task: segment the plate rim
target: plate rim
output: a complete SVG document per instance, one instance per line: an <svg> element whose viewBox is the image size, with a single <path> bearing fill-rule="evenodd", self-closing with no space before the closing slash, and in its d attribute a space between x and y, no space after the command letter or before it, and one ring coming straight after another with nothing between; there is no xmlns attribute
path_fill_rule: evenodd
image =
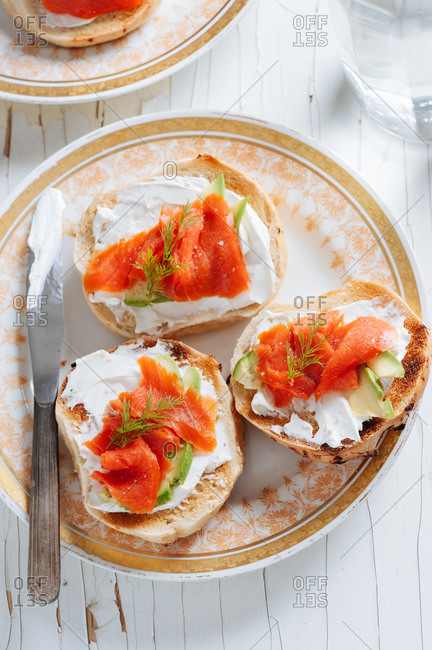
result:
<svg viewBox="0 0 432 650"><path fill-rule="evenodd" d="M28 175L16 188L0 207L0 220L19 198L26 194L26 190L45 172L52 168L67 155L100 137L125 129L125 122L128 127L167 121L204 118L214 120L213 127L222 120L254 125L287 136L303 143L313 150L320 152L330 161L336 164L350 177L357 181L368 196L372 198L391 224L392 213L377 194L355 169L330 149L306 135L273 122L242 114L234 114L224 115L217 111L184 111L169 111L138 116L114 123L91 132L67 145L51 156ZM299 542L263 558L219 569L190 572L162 572L122 565L91 554L84 548L74 547L69 551L83 559L117 572L159 580L193 580L217 578L262 568L296 553L324 536L347 518L378 484L387 473L409 435L413 425L414 416L411 415L403 432L399 435L393 432L394 441L389 452L378 468L373 477L348 506L332 519L310 535ZM428 314L426 292L419 266L409 241L399 223L394 223L394 229L407 256L415 282L420 307L423 319L428 321ZM14 505L11 509L22 519L26 520L28 516L23 509L24 499L20 504L12 499ZM2 240L8 236L10 230L16 222L16 217L1 235ZM211 128L209 132L215 136L233 134ZM381 444L390 444L391 431L381 440ZM372 459L368 459L360 476L363 476ZM3 498L10 508L11 497ZM26 211L31 207L31 201L24 206ZM18 212L18 218L23 212L22 207ZM4 497L4 491L1 487L0 494ZM1 475L6 470L3 464ZM185 555L185 560L193 561ZM162 556L159 561L166 562ZM58 177L53 179L52 183L56 182ZM180 558L174 562L182 562ZM185 135L191 132L186 130ZM169 132L165 135L171 137Z"/></svg>
<svg viewBox="0 0 432 650"><path fill-rule="evenodd" d="M9 87L29 89L31 80L15 80L11 77L0 75L0 99L21 103L51 105L64 104L65 101L70 104L84 103L116 97L142 89L150 85L161 81L177 72L187 65L192 63L213 48L237 23L240 19L258 0L232 0L232 4L224 11L225 7L212 17L205 25L175 48L174 54L167 57L167 61L177 57L176 50L179 56L185 51L191 50L190 54L186 53L178 60L168 65L164 65L164 58L168 53L160 54L148 68L150 70L158 66L162 66L161 70L157 71L153 74L146 74L147 68L137 70L142 64L113 75L108 75L106 80L102 82L95 78L83 79L83 85L78 86L78 80L70 89L89 87L89 91L80 94L68 93L66 82L60 82L57 87L65 92L52 95L48 93L44 94L43 89L53 89L52 82L40 86L41 93L29 94L8 89ZM126 84L120 83L123 78L133 77L134 79ZM221 17L217 17L222 10Z"/></svg>

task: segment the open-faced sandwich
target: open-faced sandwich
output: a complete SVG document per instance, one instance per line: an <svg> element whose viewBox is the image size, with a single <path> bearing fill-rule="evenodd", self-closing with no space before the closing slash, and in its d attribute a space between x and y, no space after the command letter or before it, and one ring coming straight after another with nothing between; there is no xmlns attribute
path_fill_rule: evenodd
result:
<svg viewBox="0 0 432 650"><path fill-rule="evenodd" d="M82 277L84 293L93 311L102 322L117 333L128 338L141 334L164 336L171 335L179 336L218 328L255 315L276 294L284 274L286 262L285 243L278 215L270 198L250 178L207 154L194 159L176 163L177 177L169 180L162 175L95 198L79 224L74 254L77 269Z"/></svg>
<svg viewBox="0 0 432 650"><path fill-rule="evenodd" d="M114 40L141 26L161 0L78 0L22 0L2 0L7 11L12 18L20 17L28 30L56 45L67 47L83 47Z"/></svg>
<svg viewBox="0 0 432 650"><path fill-rule="evenodd" d="M80 478L85 508L93 517L118 530L141 537L152 542L167 543L188 535L201 528L224 504L243 468L244 456L241 419L234 410L232 397L213 357L206 356L179 342L147 338L129 341L109 351L99 350L79 360L62 383L57 401L56 415L60 431L72 455L75 468Z"/></svg>
<svg viewBox="0 0 432 650"><path fill-rule="evenodd" d="M398 295L378 284L356 281L346 287L317 298L315 313L303 313L291 305L273 304L252 320L238 341L232 362L232 386L237 410L251 422L275 440L304 456L317 461L335 463L374 454L382 434L392 428L403 427L411 410L415 408L424 388L429 372L432 342L430 331Z"/></svg>

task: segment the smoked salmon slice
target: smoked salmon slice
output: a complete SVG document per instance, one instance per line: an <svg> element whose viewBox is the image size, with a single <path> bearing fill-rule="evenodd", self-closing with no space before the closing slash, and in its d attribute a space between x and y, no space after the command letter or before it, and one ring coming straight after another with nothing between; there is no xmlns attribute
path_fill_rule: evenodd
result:
<svg viewBox="0 0 432 650"><path fill-rule="evenodd" d="M217 403L211 398L201 396L192 388L186 389L176 374L169 371L154 359L145 355L139 361L142 374L142 379L138 388L130 393L123 393L109 404L110 412L103 420L103 430L84 445L100 458L101 468L106 472L96 471L90 476L106 486L113 497L132 512L139 513L149 512L155 507L159 485L172 468L172 460L181 445L181 439L188 442L201 451L210 452L216 448L217 442L215 430L215 423L217 412ZM171 398L177 400L174 409L167 409L160 426L140 432L139 428L134 430L129 444L127 436L119 438L118 429L122 423L124 406L128 404L132 419L139 418L149 404L149 397L153 406L161 399Z"/></svg>
<svg viewBox="0 0 432 650"><path fill-rule="evenodd" d="M68 14L85 19L90 19L107 13L132 9L138 7L142 4L143 0L42 0L42 5L50 12L62 14Z"/></svg>
<svg viewBox="0 0 432 650"><path fill-rule="evenodd" d="M328 391L332 389L339 378L347 371L369 361L382 352L392 349L396 343L399 337L398 331L394 326L379 318L373 317L360 317L348 325L343 337L323 371L320 382L316 390L315 395L317 400Z"/></svg>
<svg viewBox="0 0 432 650"><path fill-rule="evenodd" d="M179 227L179 220L184 214L184 206L174 210L162 207L160 221L154 228L145 233L140 233L127 240L122 240L96 253L90 261L84 280L84 288L87 293L98 291L117 292L124 291L131 287L135 280L147 281L145 273L137 267L142 259L142 254L150 250L159 261L163 260L164 244L164 236L169 220L173 221L173 233L176 240L172 252L172 256L176 271L161 280L164 296L170 300L184 302L214 296L232 298L249 289L250 281L231 211L226 201L216 194L206 197L205 202L197 200L188 207L187 227Z"/></svg>
<svg viewBox="0 0 432 650"><path fill-rule="evenodd" d="M106 451L100 456L101 468L107 472L94 471L91 476L101 484L106 486L113 497L132 512L138 514L151 512L156 505L161 475L158 461L156 456L147 444L142 436L123 448Z"/></svg>
<svg viewBox="0 0 432 650"><path fill-rule="evenodd" d="M204 397L192 388L186 390L184 386L179 380L176 374L169 371L155 360L147 356L143 356L139 361L142 374L142 380L139 387L133 392L120 394L119 399L110 402L112 413L103 419L104 426L101 432L90 441L84 443L92 452L99 456L107 450L115 448L112 441L117 429L121 425L124 400L129 403L134 417L140 417L146 405L150 394L153 403L164 398L172 398L181 401L172 411L168 409L162 425L143 434L151 447L159 457L158 450L162 443L159 439L170 445L179 446L179 438L191 444L198 449L205 452L211 452L216 448L217 442L215 431L215 423L217 412L217 402L212 398Z"/></svg>
<svg viewBox="0 0 432 650"><path fill-rule="evenodd" d="M145 433L145 440L147 444L156 456L159 464L162 480L171 469L171 457L175 451L179 449L180 445L180 439L173 431L165 427L161 427L149 431ZM103 430L94 438L90 441L83 443L95 454L100 456L106 451L117 449L112 443L113 438L117 429L121 425L122 419L121 414L123 407L119 399L110 403L111 408L119 408L117 415L111 415L103 420L104 426Z"/></svg>
<svg viewBox="0 0 432 650"><path fill-rule="evenodd" d="M143 356L139 361L143 378L140 387L131 394L131 407L138 412L142 409L150 392L154 400L166 397L182 400L181 404L169 413L165 425L172 429L182 440L188 442L201 451L210 452L216 448L217 442L215 431L215 423L217 411L217 404L213 398L205 397L199 394L192 388L186 390L175 373L170 372L155 360L147 356Z"/></svg>
<svg viewBox="0 0 432 650"><path fill-rule="evenodd" d="M358 365L368 362L382 352L393 348L399 335L394 326L381 319L373 317L361 317L348 324L344 324L343 317L336 310L320 316L323 320L314 327L306 317L287 324L278 324L267 331L258 335L259 344L253 348L258 358L257 367L258 375L271 392L276 406L287 406L295 397L307 400L314 394L317 401L329 390L351 390L358 386ZM317 353L317 363L307 364L298 376L291 377L288 367L288 356L296 362L302 358L307 342Z"/></svg>

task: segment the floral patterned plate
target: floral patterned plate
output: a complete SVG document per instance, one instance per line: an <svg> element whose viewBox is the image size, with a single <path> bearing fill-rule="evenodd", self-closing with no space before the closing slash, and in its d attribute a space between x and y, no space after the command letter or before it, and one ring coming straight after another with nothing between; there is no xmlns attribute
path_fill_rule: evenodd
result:
<svg viewBox="0 0 432 650"><path fill-rule="evenodd" d="M398 227L392 228L390 218L377 198L345 164L305 137L278 126L243 117L208 114L166 114L135 118L128 123L117 123L82 138L49 159L20 186L4 208L0 222L0 362L2 386L0 397L0 488L4 499L20 517L27 518L32 426L32 386L26 328L22 325L25 287L27 240L31 215L40 192L49 185L62 189L67 206L64 217L64 290L65 336L63 373L67 372L75 358L100 348L108 348L120 343L120 338L106 329L88 309L73 262L72 253L77 222L95 195L160 172L165 163L207 152L231 162L260 182L275 201L283 221L289 253L287 274L278 299L291 302L295 296L315 295L340 286L352 277L371 278L399 291L418 314L422 314L423 292L412 252ZM79 486L68 451L61 444L61 504L63 553L71 552L109 568L164 579L218 576L262 566L297 551L326 533L350 513L386 471L409 433L410 424L402 431L389 431L382 441L378 457L329 466L312 462L279 445L251 426L245 426L247 463L229 501L200 532L169 545L152 544L126 534L119 533L90 518L82 505ZM187 342L203 352L216 355L227 377L231 353L244 325L235 325L216 332L187 337Z"/></svg>
<svg viewBox="0 0 432 650"><path fill-rule="evenodd" d="M159 80L190 62L214 44L235 22L251 0L162 0L157 9L139 29L118 40L88 48L67 49L50 45L25 47L26 39L24 34L18 32L0 1L0 98L18 101L45 103L56 103L90 101L96 98L108 97L132 91Z"/></svg>

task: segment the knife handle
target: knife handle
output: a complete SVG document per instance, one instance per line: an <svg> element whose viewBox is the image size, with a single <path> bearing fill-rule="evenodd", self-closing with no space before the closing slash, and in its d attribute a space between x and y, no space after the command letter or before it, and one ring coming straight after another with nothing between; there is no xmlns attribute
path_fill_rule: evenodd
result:
<svg viewBox="0 0 432 650"><path fill-rule="evenodd" d="M59 468L58 445L58 431L55 415L55 403L41 405L34 401L34 421L31 476L30 514L28 570L28 593L36 603L43 604L50 603L57 599L60 586L60 557L59 534L60 523L59 512Z"/></svg>

